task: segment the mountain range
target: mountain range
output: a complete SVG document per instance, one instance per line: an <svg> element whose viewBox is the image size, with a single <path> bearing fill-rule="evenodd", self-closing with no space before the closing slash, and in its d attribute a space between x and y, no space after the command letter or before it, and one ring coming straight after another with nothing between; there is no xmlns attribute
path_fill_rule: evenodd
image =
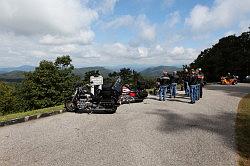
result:
<svg viewBox="0 0 250 166"><path fill-rule="evenodd" d="M33 71L36 68L33 66L19 66L21 67L2 68L0 68L0 81L13 82L18 82L24 79L24 76L25 72ZM173 66L158 66L154 67L150 67L143 69L141 67L141 71L139 71L143 77L157 77L161 75L163 71L166 71L170 73L174 71L182 70L181 69L181 68ZM75 74L81 77L82 78L84 78L85 73L92 70L99 70L100 74L104 77L108 77L108 74L119 70L118 68L114 70L115 69L104 67L97 66L95 67L89 67L75 68L73 72ZM133 68L131 67L131 69L135 69ZM119 67L122 68L124 67Z"/></svg>
<svg viewBox="0 0 250 166"><path fill-rule="evenodd" d="M22 66L16 67L12 67L0 68L0 73L6 73L16 71L24 71L25 72L32 71L36 68L34 66L24 65Z"/></svg>

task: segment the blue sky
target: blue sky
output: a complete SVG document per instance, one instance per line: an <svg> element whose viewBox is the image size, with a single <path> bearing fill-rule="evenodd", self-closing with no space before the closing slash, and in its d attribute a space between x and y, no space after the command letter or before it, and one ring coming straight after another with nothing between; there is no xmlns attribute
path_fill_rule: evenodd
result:
<svg viewBox="0 0 250 166"><path fill-rule="evenodd" d="M250 0L244 0L239 1L235 0L21 0L1 0L0 5L1 14L0 17L0 54L1 58L0 67L27 65L38 65L39 61L44 60L54 60L57 56L69 54L73 60L73 64L79 67L88 66L94 66L137 65L177 65L188 64L194 60L203 49L213 46L222 37L233 34L240 35L243 31L247 31L250 24Z"/></svg>

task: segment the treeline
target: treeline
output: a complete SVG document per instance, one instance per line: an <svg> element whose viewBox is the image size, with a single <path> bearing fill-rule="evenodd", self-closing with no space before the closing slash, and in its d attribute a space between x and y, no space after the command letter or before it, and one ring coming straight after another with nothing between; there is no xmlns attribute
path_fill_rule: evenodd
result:
<svg viewBox="0 0 250 166"><path fill-rule="evenodd" d="M220 39L218 43L216 44L211 48L206 49L200 53L196 60L192 63L190 65L191 68L202 68L205 75L208 81L218 81L220 77L224 75L224 76L228 73L239 76L240 79L243 79L245 76L250 74L249 70L250 64L250 31L242 33L240 36L237 36L233 35Z"/></svg>
<svg viewBox="0 0 250 166"><path fill-rule="evenodd" d="M53 62L44 60L40 62L39 66L35 68L35 70L31 72L25 73L25 77L23 81L19 83L8 84L0 81L0 116L12 113L19 112L29 111L30 110L44 108L63 104L64 100L72 95L75 89L75 85L89 83L90 76L99 76L100 74L99 70L94 70L86 72L82 81L79 76L77 76L73 73L74 67L71 63L72 61L69 55L65 56L59 57ZM128 84L135 85L138 80L143 80L147 82L148 87L154 86L154 80L146 79L141 76L141 74L129 68L123 68L119 70L121 71L111 73L104 79L104 83L113 83L119 75L122 79L124 84Z"/></svg>

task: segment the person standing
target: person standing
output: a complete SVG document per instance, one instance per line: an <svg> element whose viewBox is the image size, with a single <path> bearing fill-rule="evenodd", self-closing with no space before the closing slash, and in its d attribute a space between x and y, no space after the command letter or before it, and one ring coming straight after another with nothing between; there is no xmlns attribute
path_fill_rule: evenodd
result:
<svg viewBox="0 0 250 166"><path fill-rule="evenodd" d="M161 101L165 101L166 99L166 95L167 87L169 83L169 79L170 80L168 76L168 73L165 71L164 71L162 76L161 77L159 81L160 81L160 85L159 96L159 100Z"/></svg>
<svg viewBox="0 0 250 166"><path fill-rule="evenodd" d="M197 78L198 82L199 86L200 84L199 89L199 97L202 98L203 93L203 89L202 89L204 85L204 73L203 75L202 71L200 67L198 70L198 78L197 76L198 80Z"/></svg>
<svg viewBox="0 0 250 166"><path fill-rule="evenodd" d="M199 70L198 67L195 71L196 81L196 100L199 100L200 98L200 83L198 78L199 74Z"/></svg>
<svg viewBox="0 0 250 166"><path fill-rule="evenodd" d="M184 81L184 87L185 95L189 97L190 95L190 88L188 83L189 81L189 73L188 69L185 69L184 72L183 83Z"/></svg>
<svg viewBox="0 0 250 166"><path fill-rule="evenodd" d="M189 103L193 104L195 103L197 96L197 78L195 74L195 72L193 69L191 72L190 78L188 83L190 87L190 94L191 102Z"/></svg>
<svg viewBox="0 0 250 166"><path fill-rule="evenodd" d="M179 80L179 76L178 76L176 71L174 71L172 75L170 77L170 97L171 99L173 95L174 99L176 97L177 89L177 83Z"/></svg>

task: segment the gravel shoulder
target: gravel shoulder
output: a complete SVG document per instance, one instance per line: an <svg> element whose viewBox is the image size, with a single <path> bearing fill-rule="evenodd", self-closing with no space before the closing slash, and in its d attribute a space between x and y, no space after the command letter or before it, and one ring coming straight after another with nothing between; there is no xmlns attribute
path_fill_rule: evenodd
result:
<svg viewBox="0 0 250 166"><path fill-rule="evenodd" d="M250 84L240 84L233 86L209 85L204 91L204 97L194 105L188 103L189 99L184 97L181 91L177 98L168 100L164 102L159 102L155 96L151 96L142 103L129 104L120 106L115 114L86 114L66 113L15 125L0 128L0 165L90 165L130 165L134 166L143 165L210 165L236 165L236 161L234 123L238 103L243 95L250 92Z"/></svg>

